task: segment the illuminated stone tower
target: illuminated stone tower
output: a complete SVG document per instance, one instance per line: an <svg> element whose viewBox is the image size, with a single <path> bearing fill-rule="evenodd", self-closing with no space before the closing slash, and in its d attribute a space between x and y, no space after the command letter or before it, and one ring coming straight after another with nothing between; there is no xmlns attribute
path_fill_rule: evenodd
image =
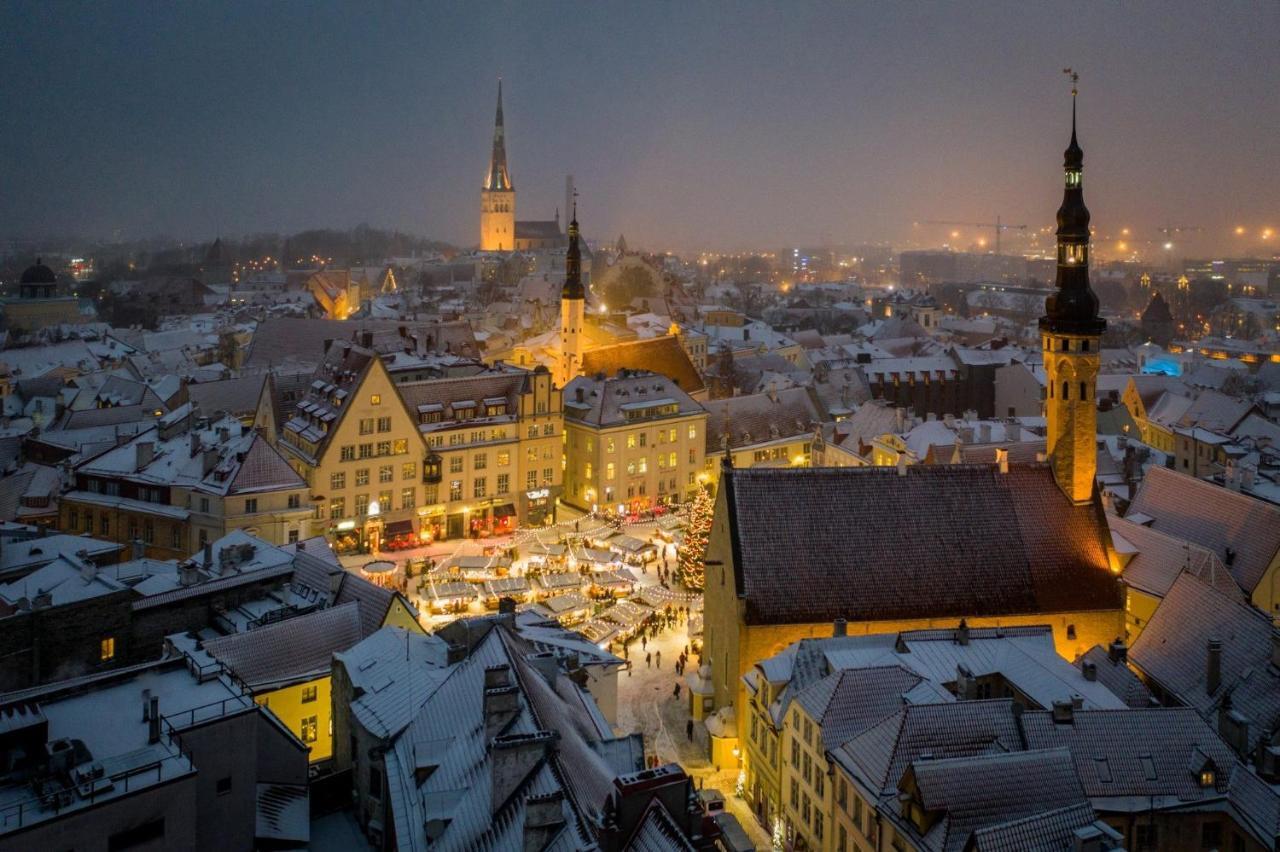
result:
<svg viewBox="0 0 1280 852"><path fill-rule="evenodd" d="M1099 369L1100 339L1106 324L1099 316L1099 300L1090 287L1088 265L1090 213L1084 203L1082 185L1083 152L1077 143L1075 121L1076 90L1073 84L1072 136L1065 154L1065 188L1063 202L1057 213L1057 291L1046 300L1046 315L1039 319L1047 384L1047 449L1058 485L1076 505L1091 500L1096 474L1096 379Z"/></svg>
<svg viewBox="0 0 1280 852"><path fill-rule="evenodd" d="M585 319L585 291L581 276L581 254L579 244L579 230L575 202L568 230L568 246L565 263L566 276L561 295L560 349L561 354L559 383L562 388L581 373L583 350L583 326Z"/></svg>
<svg viewBox="0 0 1280 852"><path fill-rule="evenodd" d="M515 191L511 181L506 160L501 81L499 79L497 106L490 164L481 194L480 247L481 251L512 251L515 247Z"/></svg>

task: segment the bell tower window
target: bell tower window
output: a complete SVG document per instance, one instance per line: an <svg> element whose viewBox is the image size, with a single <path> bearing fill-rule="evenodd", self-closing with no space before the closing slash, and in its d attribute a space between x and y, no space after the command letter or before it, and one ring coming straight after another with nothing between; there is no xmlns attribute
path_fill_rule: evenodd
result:
<svg viewBox="0 0 1280 852"><path fill-rule="evenodd" d="M1082 173L1078 170L1067 170L1065 173L1065 182L1067 188L1078 188L1081 184Z"/></svg>

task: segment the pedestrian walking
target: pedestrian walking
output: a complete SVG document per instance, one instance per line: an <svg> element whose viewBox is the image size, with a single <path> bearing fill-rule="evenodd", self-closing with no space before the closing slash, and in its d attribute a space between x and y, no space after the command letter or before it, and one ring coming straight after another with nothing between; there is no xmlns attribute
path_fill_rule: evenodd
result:
<svg viewBox="0 0 1280 852"><path fill-rule="evenodd" d="M694 724L691 718L686 721L686 732L687 740L691 743L693 736L693 732Z"/></svg>
<svg viewBox="0 0 1280 852"><path fill-rule="evenodd" d="M642 630L641 635L642 650L647 650L647 630Z"/></svg>
<svg viewBox="0 0 1280 852"><path fill-rule="evenodd" d="M680 696L681 685L678 681L674 686L673 692L673 696L677 701Z"/></svg>
<svg viewBox="0 0 1280 852"><path fill-rule="evenodd" d="M655 655L656 668L661 668L661 652L662 651L658 650Z"/></svg>
<svg viewBox="0 0 1280 852"><path fill-rule="evenodd" d="M650 667L651 665L651 660L652 656L649 652L646 655L646 667Z"/></svg>

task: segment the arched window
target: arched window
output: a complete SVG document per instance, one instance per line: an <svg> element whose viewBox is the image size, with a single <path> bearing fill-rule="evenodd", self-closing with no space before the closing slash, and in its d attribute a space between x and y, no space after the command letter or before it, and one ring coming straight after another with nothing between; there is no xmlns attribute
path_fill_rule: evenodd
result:
<svg viewBox="0 0 1280 852"><path fill-rule="evenodd" d="M1084 401L1088 399L1087 387L1085 382L1080 382L1080 400Z"/></svg>
<svg viewBox="0 0 1280 852"><path fill-rule="evenodd" d="M1062 400L1069 400L1069 383L1064 380L1062 384Z"/></svg>

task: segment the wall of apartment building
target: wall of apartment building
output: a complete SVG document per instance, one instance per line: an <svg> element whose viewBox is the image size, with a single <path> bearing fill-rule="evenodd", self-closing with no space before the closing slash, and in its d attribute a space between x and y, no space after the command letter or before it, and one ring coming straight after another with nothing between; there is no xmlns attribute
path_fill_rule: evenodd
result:
<svg viewBox="0 0 1280 852"><path fill-rule="evenodd" d="M813 465L813 433L806 433L739 447L732 450L733 468L744 469L756 466L783 467L808 467ZM706 457L700 481L717 486L724 456L723 451Z"/></svg>
<svg viewBox="0 0 1280 852"><path fill-rule="evenodd" d="M131 657L130 620L130 603L133 593L126 590L96 597L76 603L16 612L0 620L0 691L7 691L103 671L129 662Z"/></svg>
<svg viewBox="0 0 1280 852"><path fill-rule="evenodd" d="M423 504L422 466L424 449L415 418L406 409L393 382L380 361L375 359L358 388L353 391L322 455L313 467L300 462L294 454L288 456L310 484L320 516L312 525L312 533L329 532L345 520L362 527L369 518L368 505L376 500L379 504L379 517L384 523L417 518L417 507ZM383 497L390 495L390 505L383 505ZM384 470L389 469L389 482Z"/></svg>
<svg viewBox="0 0 1280 852"><path fill-rule="evenodd" d="M518 459L519 473L514 487L521 495L517 505L522 523L544 520L548 511L554 515L554 506L562 494L565 471L564 445L565 426L562 390L554 385L550 372L537 371L530 375L529 392L521 395L519 402L519 432L521 443Z"/></svg>
<svg viewBox="0 0 1280 852"><path fill-rule="evenodd" d="M704 475L706 413L700 411L694 414L637 422L601 429L566 419L566 466L564 500L581 509L653 504L662 498L686 501L700 485L699 475Z"/></svg>
<svg viewBox="0 0 1280 852"><path fill-rule="evenodd" d="M0 834L0 850L103 850L120 847L139 852L162 852L173 849L197 849L197 774L189 773L141 788L121 796L105 799L97 804L68 811L52 819L33 824L24 830ZM130 832L137 836L151 836L149 840L126 845Z"/></svg>
<svg viewBox="0 0 1280 852"><path fill-rule="evenodd" d="M310 537L312 510L309 488L302 487L294 489L283 489L225 496L210 495L175 488L175 498L179 505L189 506L192 511L187 555L201 549L206 541L213 541L234 530L241 529L271 544L282 545Z"/></svg>
<svg viewBox="0 0 1280 852"><path fill-rule="evenodd" d="M97 538L131 546L137 538L143 540L143 553L146 557L161 560L183 558L190 554L190 527L187 518L177 518L119 507L106 507L88 503L83 503L64 497L59 508L59 528L68 533L91 533Z"/></svg>
<svg viewBox="0 0 1280 852"><path fill-rule="evenodd" d="M309 762L314 763L331 758L333 753L331 685L330 674L278 689L258 692L254 696L255 702L269 709L282 724L310 748Z"/></svg>
<svg viewBox="0 0 1280 852"><path fill-rule="evenodd" d="M220 715L210 721L182 728L180 734L182 747L190 753L197 770L197 849L212 852L253 848L256 832L257 788L260 778L268 778L274 783L305 785L307 781L307 763L305 751L297 745L290 749L290 737L256 708ZM267 755L259 751L264 742L271 747ZM182 725L182 715L178 713L177 724ZM265 776L260 773L264 769L272 774ZM273 759L269 762L263 759L263 755Z"/></svg>

